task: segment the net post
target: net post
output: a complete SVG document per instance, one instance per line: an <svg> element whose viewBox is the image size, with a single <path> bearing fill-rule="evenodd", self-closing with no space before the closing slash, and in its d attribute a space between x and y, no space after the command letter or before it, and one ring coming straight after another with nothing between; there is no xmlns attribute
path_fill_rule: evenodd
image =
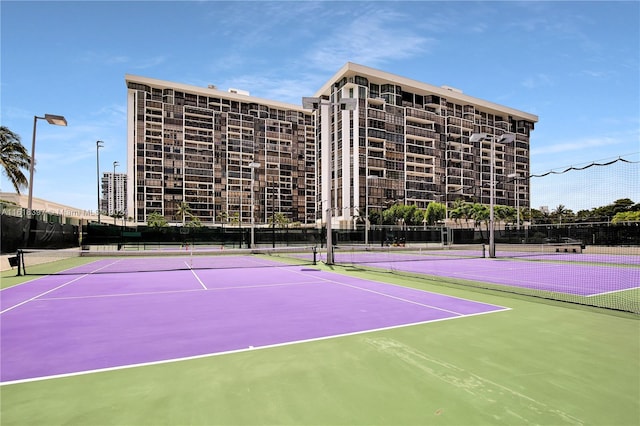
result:
<svg viewBox="0 0 640 426"><path fill-rule="evenodd" d="M313 253L313 264L316 265L316 255L318 254L318 250L317 250L316 246L314 246L312 247Z"/></svg>
<svg viewBox="0 0 640 426"><path fill-rule="evenodd" d="M25 275L24 266L24 260L23 251L19 248L16 253L17 261L17 276L20 276Z"/></svg>

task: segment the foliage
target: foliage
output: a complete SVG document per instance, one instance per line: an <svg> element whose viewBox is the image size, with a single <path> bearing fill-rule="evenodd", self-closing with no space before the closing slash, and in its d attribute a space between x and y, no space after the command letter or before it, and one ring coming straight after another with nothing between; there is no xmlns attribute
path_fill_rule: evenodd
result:
<svg viewBox="0 0 640 426"><path fill-rule="evenodd" d="M184 225L185 223L185 218L186 216L193 217L190 206L185 201L178 203L178 207L176 212L179 217L181 217L182 224Z"/></svg>
<svg viewBox="0 0 640 426"><path fill-rule="evenodd" d="M423 225L424 215L424 211L419 209L414 205L395 204L382 212L382 220L383 224L388 225L414 226Z"/></svg>
<svg viewBox="0 0 640 426"><path fill-rule="evenodd" d="M224 224L229 220L229 216L227 212L228 211L220 211L216 216L216 220L220 222L222 226L223 231L224 229Z"/></svg>
<svg viewBox="0 0 640 426"><path fill-rule="evenodd" d="M218 213L215 219L223 224L228 221L229 217L227 212L226 211L222 211Z"/></svg>
<svg viewBox="0 0 640 426"><path fill-rule="evenodd" d="M11 183L18 195L21 189L28 186L29 181L21 170L29 168L31 161L26 149L22 144L19 135L13 132L7 126L0 126L0 163L3 173Z"/></svg>
<svg viewBox="0 0 640 426"><path fill-rule="evenodd" d="M240 226L239 214L237 211L229 216L228 217L230 223L233 224L237 224Z"/></svg>
<svg viewBox="0 0 640 426"><path fill-rule="evenodd" d="M190 214L189 220L190 221L186 222L185 227L192 228L199 228L203 227L203 226L199 218L195 216L191 215Z"/></svg>
<svg viewBox="0 0 640 426"><path fill-rule="evenodd" d="M559 205L554 211L549 214L532 209L534 215L533 219L535 223L572 223L595 222L608 222L613 221L613 218L620 213L640 211L640 203L636 204L629 198L619 199L608 205L594 208L589 210L581 210L575 213L569 209L566 209L563 205Z"/></svg>
<svg viewBox="0 0 640 426"><path fill-rule="evenodd" d="M444 219L446 215L446 207L444 204L432 202L428 204L427 208L424 214L424 218L425 222L429 225L433 225L440 221Z"/></svg>
<svg viewBox="0 0 640 426"><path fill-rule="evenodd" d="M165 217L158 212L151 212L147 217L147 224L149 227L156 228L167 227L168 223Z"/></svg>
<svg viewBox="0 0 640 426"><path fill-rule="evenodd" d="M617 223L635 221L640 221L640 210L638 211L632 211L620 212L616 213L612 220L610 221L613 223Z"/></svg>
<svg viewBox="0 0 640 426"><path fill-rule="evenodd" d="M270 216L269 223L274 226L274 219L275 221L275 226L282 228L288 227L290 221L283 213L280 212L276 213L271 217Z"/></svg>

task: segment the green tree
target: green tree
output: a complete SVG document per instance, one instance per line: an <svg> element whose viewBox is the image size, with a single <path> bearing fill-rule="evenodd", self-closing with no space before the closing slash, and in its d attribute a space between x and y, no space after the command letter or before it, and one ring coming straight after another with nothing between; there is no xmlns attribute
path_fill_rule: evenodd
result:
<svg viewBox="0 0 640 426"><path fill-rule="evenodd" d="M425 221L430 225L433 225L438 222L444 219L446 214L446 207L444 204L432 202L428 204L427 208L424 214Z"/></svg>
<svg viewBox="0 0 640 426"><path fill-rule="evenodd" d="M476 205L477 203L464 202L461 207L461 215L465 220L466 221L468 227L469 220L475 220Z"/></svg>
<svg viewBox="0 0 640 426"><path fill-rule="evenodd" d="M531 221L537 224L547 224L551 223L551 219L549 213L547 212L532 208L531 211Z"/></svg>
<svg viewBox="0 0 640 426"><path fill-rule="evenodd" d="M181 219L183 227L185 224L185 217L187 216L191 216L191 209L187 202L180 202L178 205L176 213Z"/></svg>
<svg viewBox="0 0 640 426"><path fill-rule="evenodd" d="M640 221L640 211L624 211L626 212L622 212L616 213L616 214L611 221L611 223L634 222Z"/></svg>
<svg viewBox="0 0 640 426"><path fill-rule="evenodd" d="M559 224L570 221L575 216L572 210L566 208L564 205L561 204L556 207L552 213L552 216Z"/></svg>
<svg viewBox="0 0 640 426"><path fill-rule="evenodd" d="M200 228L203 226L199 218L196 216L190 214L189 217L189 221L186 222L185 227L192 228Z"/></svg>
<svg viewBox="0 0 640 426"><path fill-rule="evenodd" d="M487 231L488 232L490 214L489 207L483 204L477 203L473 203L471 211L471 217L474 221L474 226L479 228L481 237L481 239L484 239L482 232L482 223L485 223Z"/></svg>
<svg viewBox="0 0 640 426"><path fill-rule="evenodd" d="M370 210L369 213L369 219L370 225L378 225L382 224L382 215L380 211L378 210Z"/></svg>
<svg viewBox="0 0 640 426"><path fill-rule="evenodd" d="M508 206L500 205L496 205L494 208L494 215L496 221L516 223L516 209L512 207Z"/></svg>
<svg viewBox="0 0 640 426"><path fill-rule="evenodd" d="M455 208L451 210L449 210L449 218L454 220L454 222L457 226L459 223L459 221L462 217L460 208Z"/></svg>
<svg viewBox="0 0 640 426"><path fill-rule="evenodd" d="M290 222L290 221L283 213L279 212L278 212L273 215L273 216L269 218L269 223L274 226L274 218L275 220L275 225L278 227L283 228L287 227Z"/></svg>
<svg viewBox="0 0 640 426"><path fill-rule="evenodd" d="M382 212L382 217L384 225L393 225L416 226L421 225L424 218L424 211L418 208L414 205L395 204Z"/></svg>
<svg viewBox="0 0 640 426"><path fill-rule="evenodd" d="M217 220L222 224L222 228L224 231L224 225L228 220L228 214L226 211L222 211L217 214Z"/></svg>
<svg viewBox="0 0 640 426"><path fill-rule="evenodd" d="M151 212L147 217L147 224L149 227L156 228L167 227L168 223L165 217L158 212Z"/></svg>
<svg viewBox="0 0 640 426"><path fill-rule="evenodd" d="M633 206L634 206L634 202L630 199L629 198L625 198L623 199L619 199L613 202L613 209L614 213L616 213L630 211Z"/></svg>
<svg viewBox="0 0 640 426"><path fill-rule="evenodd" d="M233 213L229 216L229 222L233 225L238 224L239 227L241 227L240 218L239 213L237 212Z"/></svg>
<svg viewBox="0 0 640 426"><path fill-rule="evenodd" d="M20 190L28 185L28 180L21 169L27 169L30 165L30 158L25 147L21 144L20 136L4 126L0 126L0 163L2 167L2 171L11 183L17 193L20 194Z"/></svg>

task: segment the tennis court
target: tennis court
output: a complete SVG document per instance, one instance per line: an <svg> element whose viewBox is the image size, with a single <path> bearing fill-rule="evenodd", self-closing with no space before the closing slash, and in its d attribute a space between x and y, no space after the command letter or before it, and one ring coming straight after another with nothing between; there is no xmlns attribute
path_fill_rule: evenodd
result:
<svg viewBox="0 0 640 426"><path fill-rule="evenodd" d="M1 304L2 361L1 380L6 383L226 353L333 337L501 311L508 308L333 273L306 265L287 266L275 260L253 256L240 256L134 258L102 259L67 270L63 274L46 276L2 291ZM186 268L198 263L199 269ZM212 269L204 269L205 260ZM155 272L133 272L142 269Z"/></svg>
<svg viewBox="0 0 640 426"><path fill-rule="evenodd" d="M636 425L640 413L637 356L640 351L637 315L626 313L611 314L497 292L484 292L479 284L467 287L471 275L488 279L498 267L511 286L525 275L521 270L506 271L509 265L556 269L556 276L578 265L579 261L486 259L441 251L412 260L392 261L383 253L366 253L357 261L369 262L374 255L386 259L381 267L354 268L337 249L335 266L322 263L323 253L292 251L285 255L226 250L208 253L162 250L152 253L98 253L96 257L34 251L35 262L27 265L27 276L8 279L17 283L0 291L2 425L47 424L285 424L352 425L444 424L521 424L570 425L599 424ZM581 262L587 267L640 268L599 261L595 263ZM448 269L466 278L439 276L433 271ZM398 271L407 264L424 268L414 273Z"/></svg>
<svg viewBox="0 0 640 426"><path fill-rule="evenodd" d="M388 248L353 246L337 247L335 254L336 263L385 271L393 273L421 276L428 275L450 279L465 280L469 285L589 305L640 313L640 301L638 296L640 288L640 256L633 254L582 253L581 246L511 245L502 245L494 258L488 258L481 247L463 246L459 248Z"/></svg>

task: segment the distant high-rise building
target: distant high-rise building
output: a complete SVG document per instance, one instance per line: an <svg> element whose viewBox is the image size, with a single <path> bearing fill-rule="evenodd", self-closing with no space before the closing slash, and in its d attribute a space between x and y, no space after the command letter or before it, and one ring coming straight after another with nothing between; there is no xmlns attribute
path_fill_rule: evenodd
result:
<svg viewBox="0 0 640 426"><path fill-rule="evenodd" d="M122 173L104 172L102 178L102 190L101 211L109 216L120 215L130 216L127 206L127 173Z"/></svg>
<svg viewBox="0 0 640 426"><path fill-rule="evenodd" d="M254 173L255 221L267 222L273 213L283 213L290 221L311 224L327 219L322 204L331 196L334 221L341 227L350 227L367 210L381 210L395 203L413 204L423 209L431 202L446 203L450 208L458 199L489 204L491 147L494 138L496 188L495 204L529 207L529 152L530 136L538 117L534 115L467 95L460 90L445 86L438 87L349 62L313 95L333 104L343 98L357 98L355 111L346 111L331 105L329 119L323 120L321 111L304 110L301 106L257 98L235 88L225 92L211 85L206 88L128 75L128 135L129 215L144 223L148 214L158 212L174 223L181 222L177 209L183 201L204 225L236 220L248 223L251 219L252 169ZM329 130L331 150L324 153L320 146L321 126L323 121ZM490 136L481 142L470 142L472 133L485 133ZM504 133L512 134L515 140L509 144L497 142Z"/></svg>

